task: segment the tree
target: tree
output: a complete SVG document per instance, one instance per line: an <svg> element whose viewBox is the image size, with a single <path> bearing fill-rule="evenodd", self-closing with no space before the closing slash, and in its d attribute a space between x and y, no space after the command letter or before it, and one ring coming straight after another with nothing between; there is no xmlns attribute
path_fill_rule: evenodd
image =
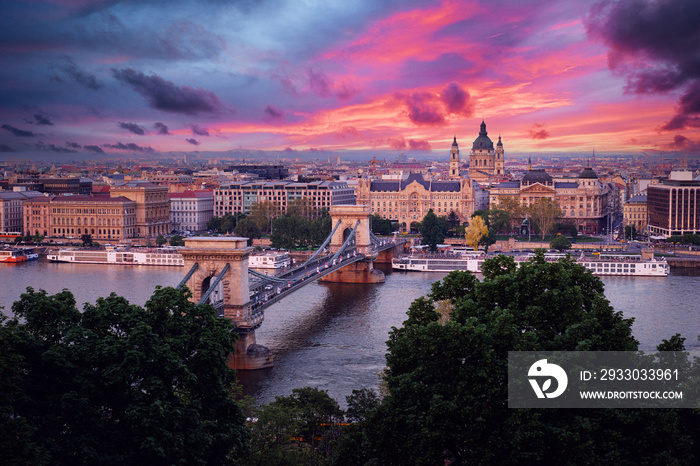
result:
<svg viewBox="0 0 700 466"><path fill-rule="evenodd" d="M253 204L251 211L250 217L258 226L263 233L270 233L272 220L278 217L281 212L279 203L274 201L264 201Z"/></svg>
<svg viewBox="0 0 700 466"><path fill-rule="evenodd" d="M370 218L371 231L376 235L382 235L386 236L391 235L392 231L392 227L391 220L387 219L383 217L379 214L375 213Z"/></svg>
<svg viewBox="0 0 700 466"><path fill-rule="evenodd" d="M488 236L489 230L482 216L478 215L474 215L471 220L470 224L466 227L465 234L466 244L471 247L476 251L480 242L484 236Z"/></svg>
<svg viewBox="0 0 700 466"><path fill-rule="evenodd" d="M631 240L636 239L637 234L636 227L633 225L627 225L624 230L625 234L625 238L629 238Z"/></svg>
<svg viewBox="0 0 700 466"><path fill-rule="evenodd" d="M80 238L84 246L88 246L92 245L92 237L91 235L86 233L86 234L81 235L81 237Z"/></svg>
<svg viewBox="0 0 700 466"><path fill-rule="evenodd" d="M215 231L221 234L226 234L232 231L240 220L243 218L247 218L245 214L239 212L234 214L228 213L221 217L213 217L209 220L207 225L207 229Z"/></svg>
<svg viewBox="0 0 700 466"><path fill-rule="evenodd" d="M489 247L497 242L496 231L492 228L488 228L487 234L483 235L480 239L478 244L484 247L485 254L489 252L488 251Z"/></svg>
<svg viewBox="0 0 700 466"><path fill-rule="evenodd" d="M177 246L185 246L185 244L184 240L181 236L177 235L173 235L170 239L169 241L169 245L174 247Z"/></svg>
<svg viewBox="0 0 700 466"><path fill-rule="evenodd" d="M341 423L343 419L343 412L336 401L329 396L326 391L311 387L292 389L291 396L277 396L275 400L253 411L252 417L258 420L251 424L251 440L252 452L244 464L323 464L333 453L334 448L341 434Z"/></svg>
<svg viewBox="0 0 700 466"><path fill-rule="evenodd" d="M520 222L524 217L526 213L523 205L522 205L517 197L504 197L499 200L498 208L505 211L509 213L510 216L509 225L512 230L514 224Z"/></svg>
<svg viewBox="0 0 700 466"><path fill-rule="evenodd" d="M509 232L509 227L511 218L511 214L507 211L503 210L493 207L487 211L488 213L488 226L496 232L502 231Z"/></svg>
<svg viewBox="0 0 700 466"><path fill-rule="evenodd" d="M697 414L671 410L520 410L507 408L507 351L635 351L638 345L631 332L632 320L613 310L603 293L602 281L568 258L548 263L540 250L532 261L517 267L511 257L502 256L484 262L482 282L469 272L452 272L433 286L430 294L413 302L403 326L390 332L385 379L388 393L358 426L362 431L356 451L362 458L352 460L358 464L435 464L448 460L456 464L632 464L662 462L677 464L693 464L696 460L686 428L696 432ZM448 300L454 305L449 320L441 322L435 303Z"/></svg>
<svg viewBox="0 0 700 466"><path fill-rule="evenodd" d="M240 220L234 229L234 233L238 236L248 238L248 246L251 246L253 244L253 240L261 237L262 235L261 231L257 224L251 218L245 218Z"/></svg>
<svg viewBox="0 0 700 466"><path fill-rule="evenodd" d="M443 242L445 238L445 233L443 230L443 226L434 213L432 209L430 209L421 223L420 228L420 235L421 233L423 243L429 245L431 251L436 251L437 245Z"/></svg>
<svg viewBox="0 0 700 466"><path fill-rule="evenodd" d="M215 309L208 305L196 305L187 299L192 295L187 289L157 288L143 309L114 294L78 310L73 296L67 289L53 296L29 288L12 307L15 318L0 321L0 388L4 389L0 402L0 432L18 428L11 437L21 441L17 448L3 451L3 460L10 464L27 464L39 457L37 464L225 464L245 454L248 448L244 418L231 390L236 375L226 364L226 357L234 351L235 326L230 320L217 317Z"/></svg>
<svg viewBox="0 0 700 466"><path fill-rule="evenodd" d="M161 234L159 234L155 241L156 246L160 247L167 243L168 242L166 238Z"/></svg>
<svg viewBox="0 0 700 466"><path fill-rule="evenodd" d="M42 242L44 238L45 237L37 232L32 238L32 241L37 244Z"/></svg>
<svg viewBox="0 0 700 466"><path fill-rule="evenodd" d="M571 248L571 243L567 237L563 235L557 235L550 243L550 248L559 250L560 251L567 250Z"/></svg>
<svg viewBox="0 0 700 466"><path fill-rule="evenodd" d="M306 218L306 219L310 219L318 215L318 213L314 207L312 202L310 198L301 198L297 199L293 199L289 201L287 207L286 212L288 215Z"/></svg>
<svg viewBox="0 0 700 466"><path fill-rule="evenodd" d="M530 205L527 211L535 227L538 229L542 236L542 241L544 241L545 236L550 233L558 218L562 217L562 212L557 203L551 199L547 198L540 198Z"/></svg>

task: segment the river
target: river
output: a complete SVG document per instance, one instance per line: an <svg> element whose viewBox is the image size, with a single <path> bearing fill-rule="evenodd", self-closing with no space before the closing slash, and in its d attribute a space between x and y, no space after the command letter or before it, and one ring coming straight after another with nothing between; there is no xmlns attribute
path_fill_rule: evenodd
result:
<svg viewBox="0 0 700 466"><path fill-rule="evenodd" d="M289 394L293 388L309 385L323 389L342 404L354 388L378 387L380 373L384 367L385 344L391 326L400 326L410 303L416 298L429 293L431 283L442 278L444 273L392 272L384 267L387 277L386 283L377 285L327 284L313 282L265 311L265 323L256 331L257 342L271 349L275 358L275 366L271 369L239 373L245 392L264 402L272 401L275 396ZM78 303L91 302L113 291L135 304L144 305L157 285L176 286L184 276L184 269L177 267L128 267L61 263L52 263L43 260L19 264L0 264L0 306L5 306L3 313L8 314L12 304L28 286L55 294L65 288L72 291ZM687 338L686 347L697 349L700 332L700 276L692 271L672 270L670 277L603 277L607 297L615 309L635 319L633 331L642 349L653 349L662 339L678 333Z"/></svg>

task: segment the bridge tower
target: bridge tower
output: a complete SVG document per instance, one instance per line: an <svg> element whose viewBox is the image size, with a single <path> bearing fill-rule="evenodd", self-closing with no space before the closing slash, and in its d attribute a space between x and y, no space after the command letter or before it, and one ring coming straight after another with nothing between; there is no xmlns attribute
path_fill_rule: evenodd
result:
<svg viewBox="0 0 700 466"><path fill-rule="evenodd" d="M355 228L355 245L357 252L367 255L367 260L354 263L340 269L319 279L323 282L366 283L380 283L385 281L384 273L379 270L373 268L373 260L377 257L372 251L370 223L371 210L369 206L361 205L339 205L331 207L330 212L333 226L340 221L341 225L335 232L331 239L330 246L331 252L337 252L342 246L350 232Z"/></svg>
<svg viewBox="0 0 700 466"><path fill-rule="evenodd" d="M193 295L192 300L197 304L221 274L224 273L217 287L219 292L217 307L223 310L223 316L234 321L240 337L237 341L235 354L229 357L229 364L232 368L245 370L269 367L273 366L272 357L268 349L255 343L255 330L263 321L263 312L253 313L251 309L248 270L248 258L253 248L247 246L247 238L233 237L185 237L185 247L179 250L185 260L185 270L189 271L197 264L196 268L186 283Z"/></svg>

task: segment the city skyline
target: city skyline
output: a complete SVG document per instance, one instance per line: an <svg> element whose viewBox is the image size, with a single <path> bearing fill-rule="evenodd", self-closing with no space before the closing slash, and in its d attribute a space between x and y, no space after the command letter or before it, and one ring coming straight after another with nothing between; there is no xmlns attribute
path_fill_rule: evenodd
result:
<svg viewBox="0 0 700 466"><path fill-rule="evenodd" d="M502 135L506 153L549 152L700 152L700 32L700 4L687 0L653 2L638 0L599 3L555 1L519 2L414 1L360 2L241 1L230 2L40 0L2 5L0 39L0 159L37 153L129 156L172 152L262 150L272 151L413 150L447 151L455 135L465 156L483 119L493 140Z"/></svg>

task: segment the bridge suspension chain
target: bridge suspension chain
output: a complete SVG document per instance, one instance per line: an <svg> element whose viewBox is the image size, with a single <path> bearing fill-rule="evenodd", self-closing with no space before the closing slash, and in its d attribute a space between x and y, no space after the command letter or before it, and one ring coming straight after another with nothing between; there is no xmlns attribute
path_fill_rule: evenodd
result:
<svg viewBox="0 0 700 466"><path fill-rule="evenodd" d="M192 276L197 269L198 267L198 263L194 263L194 264L190 270L176 288L180 288L183 287Z"/></svg>
<svg viewBox="0 0 700 466"><path fill-rule="evenodd" d="M355 234L356 230L360 223L360 220L358 220L348 236L345 241L341 247L334 255L331 259L331 261L333 261L337 260L340 255L344 252L351 240L355 238Z"/></svg>
<svg viewBox="0 0 700 466"><path fill-rule="evenodd" d="M212 293L221 281L226 273L227 273L230 267L228 263L224 267L221 272L211 284L198 303L199 304L206 303Z"/></svg>
<svg viewBox="0 0 700 466"><path fill-rule="evenodd" d="M321 253L331 240L334 234L343 221L339 220L336 225L331 232L324 242L314 254L305 262L300 266L302 267L313 262L314 259Z"/></svg>

